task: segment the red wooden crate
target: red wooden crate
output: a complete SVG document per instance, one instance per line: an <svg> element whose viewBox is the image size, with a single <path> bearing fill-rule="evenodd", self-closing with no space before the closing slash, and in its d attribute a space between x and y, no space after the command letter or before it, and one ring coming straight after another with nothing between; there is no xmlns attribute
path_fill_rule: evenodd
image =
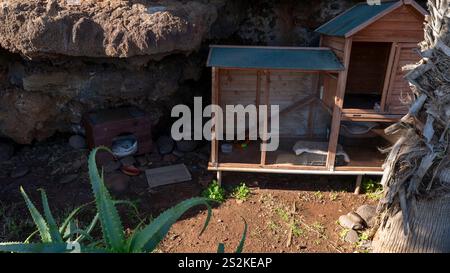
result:
<svg viewBox="0 0 450 273"><path fill-rule="evenodd" d="M149 115L142 111L134 107L127 107L123 108L120 108L104 110L96 112L88 113L83 116L83 122L86 132L87 143L90 149L100 146L104 146L111 147L113 139L121 135L132 134L137 138L138 144L138 148L137 155L148 153L152 151L151 124ZM102 161L107 158L106 154L99 154L98 159Z"/></svg>

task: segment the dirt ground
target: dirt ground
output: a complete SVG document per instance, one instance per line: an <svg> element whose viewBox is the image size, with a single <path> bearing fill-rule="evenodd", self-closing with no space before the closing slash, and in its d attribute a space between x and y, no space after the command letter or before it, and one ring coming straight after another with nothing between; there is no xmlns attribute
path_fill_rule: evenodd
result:
<svg viewBox="0 0 450 273"><path fill-rule="evenodd" d="M219 243L224 242L227 253L234 251L242 235L244 228L244 218L248 225L248 230L244 252L345 252L366 251L357 245L345 242L342 238L342 229L337 223L338 217L364 204L373 204L377 202L362 194L357 196L352 193L355 177L258 174L244 173L225 173L223 184L228 193L242 181L251 188L251 196L245 201L239 204L236 199L229 197L221 204L213 207L213 216L207 230L199 237L199 233L206 218L206 209L202 207L193 209L186 214L173 226L168 235L158 248L158 252L215 252ZM39 188L45 189L48 195L50 206L59 221L77 206L92 201L92 196L87 174L87 150L73 150L62 138L35 145L20 147L13 158L6 162L0 163L0 241L23 240L34 230L30 215L19 192L19 186L23 186L35 203L39 204ZM187 165L193 176L193 181L157 188L149 191L144 175L132 178L126 191L119 194L113 194L116 199L132 200L138 206L139 214L135 215L129 208L121 207L120 212L126 228L133 229L142 220L148 221L166 209L188 198L200 195L205 186L205 181L210 181L213 175L205 170L208 151L204 148L168 162L158 159L152 162L151 157L145 168L182 162ZM10 177L11 170L20 166L29 167L29 173L22 177L14 179ZM80 216L80 225L91 218L93 208ZM61 183L62 178L76 173L77 179L68 183ZM291 232L291 244L286 245Z"/></svg>

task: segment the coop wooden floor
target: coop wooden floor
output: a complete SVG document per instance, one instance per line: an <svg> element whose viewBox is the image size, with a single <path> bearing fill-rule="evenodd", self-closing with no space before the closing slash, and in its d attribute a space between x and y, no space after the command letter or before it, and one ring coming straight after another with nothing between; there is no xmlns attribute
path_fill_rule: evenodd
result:
<svg viewBox="0 0 450 273"><path fill-rule="evenodd" d="M320 170L325 168L324 163L323 164L318 161L313 164L309 163L305 164L293 153L292 148L299 138L281 138L279 148L275 151L267 152L266 165L260 166L261 159L260 144L258 141L250 142L246 148L241 148L237 145L234 145L233 152L229 154L225 154L219 151L219 165L225 167L253 168L288 169ZM340 166L337 164L335 169L338 171L354 171L363 170L382 172L381 166L383 163L385 156L379 152L376 146L370 145L359 145L357 146L343 146L350 158L350 162ZM318 139L313 140L318 141Z"/></svg>

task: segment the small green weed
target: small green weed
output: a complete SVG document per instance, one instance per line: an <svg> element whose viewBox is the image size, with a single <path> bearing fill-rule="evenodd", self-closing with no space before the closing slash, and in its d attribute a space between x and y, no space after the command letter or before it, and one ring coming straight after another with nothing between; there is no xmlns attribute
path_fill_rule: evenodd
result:
<svg viewBox="0 0 450 273"><path fill-rule="evenodd" d="M290 219L288 212L287 212L282 208L276 208L275 210L277 214L284 222L289 223L289 219Z"/></svg>
<svg viewBox="0 0 450 273"><path fill-rule="evenodd" d="M238 200L242 201L246 201L250 195L251 193L251 191L249 187L243 182L233 190L233 192L232 196Z"/></svg>
<svg viewBox="0 0 450 273"><path fill-rule="evenodd" d="M219 202L224 202L226 197L226 194L224 189L218 184L216 180L213 180L203 192L202 191L202 196Z"/></svg>
<svg viewBox="0 0 450 273"><path fill-rule="evenodd" d="M362 182L362 187L365 193L368 198L373 200L377 200L381 199L383 192L383 190L381 184L377 181L365 177Z"/></svg>

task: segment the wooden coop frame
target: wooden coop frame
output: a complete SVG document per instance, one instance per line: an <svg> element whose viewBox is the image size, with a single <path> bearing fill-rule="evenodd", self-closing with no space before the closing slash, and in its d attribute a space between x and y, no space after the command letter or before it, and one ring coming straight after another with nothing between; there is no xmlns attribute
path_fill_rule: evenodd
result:
<svg viewBox="0 0 450 273"><path fill-rule="evenodd" d="M420 61L420 56L415 51L418 43L423 40L423 22L427 12L413 0L386 1L378 5L358 4L315 30L320 34L320 47L265 47L243 46L211 46L207 65L212 68L212 104L222 105L223 101L239 104L249 96L239 92L250 86L255 90L253 101L256 105L269 104L280 99L284 91L279 89L292 83L288 77L301 74L314 75L307 79L311 88L303 98L295 101L280 111L280 116L295 109L307 109L308 114L304 121L308 125L305 135L314 138L315 113L319 108L329 113L331 119L328 131L328 146L325 165L321 166L278 164L268 164L268 153L261 151L259 162L244 162L253 157L241 155L239 162L224 162L220 160L219 145L214 128L212 128L211 155L207 170L216 171L218 182L221 182L223 171L305 174L358 175L357 184L361 182L362 175L381 175L383 158L374 165L369 161L356 166L339 166L335 164L341 125L345 122L375 122L390 123L398 121L408 110L403 102L410 91L409 83L404 79L402 66ZM266 116L263 124L267 133L268 116ZM233 90L227 90L226 82L231 82ZM293 100L287 94L286 100ZM249 85L248 75L252 76Z"/></svg>

